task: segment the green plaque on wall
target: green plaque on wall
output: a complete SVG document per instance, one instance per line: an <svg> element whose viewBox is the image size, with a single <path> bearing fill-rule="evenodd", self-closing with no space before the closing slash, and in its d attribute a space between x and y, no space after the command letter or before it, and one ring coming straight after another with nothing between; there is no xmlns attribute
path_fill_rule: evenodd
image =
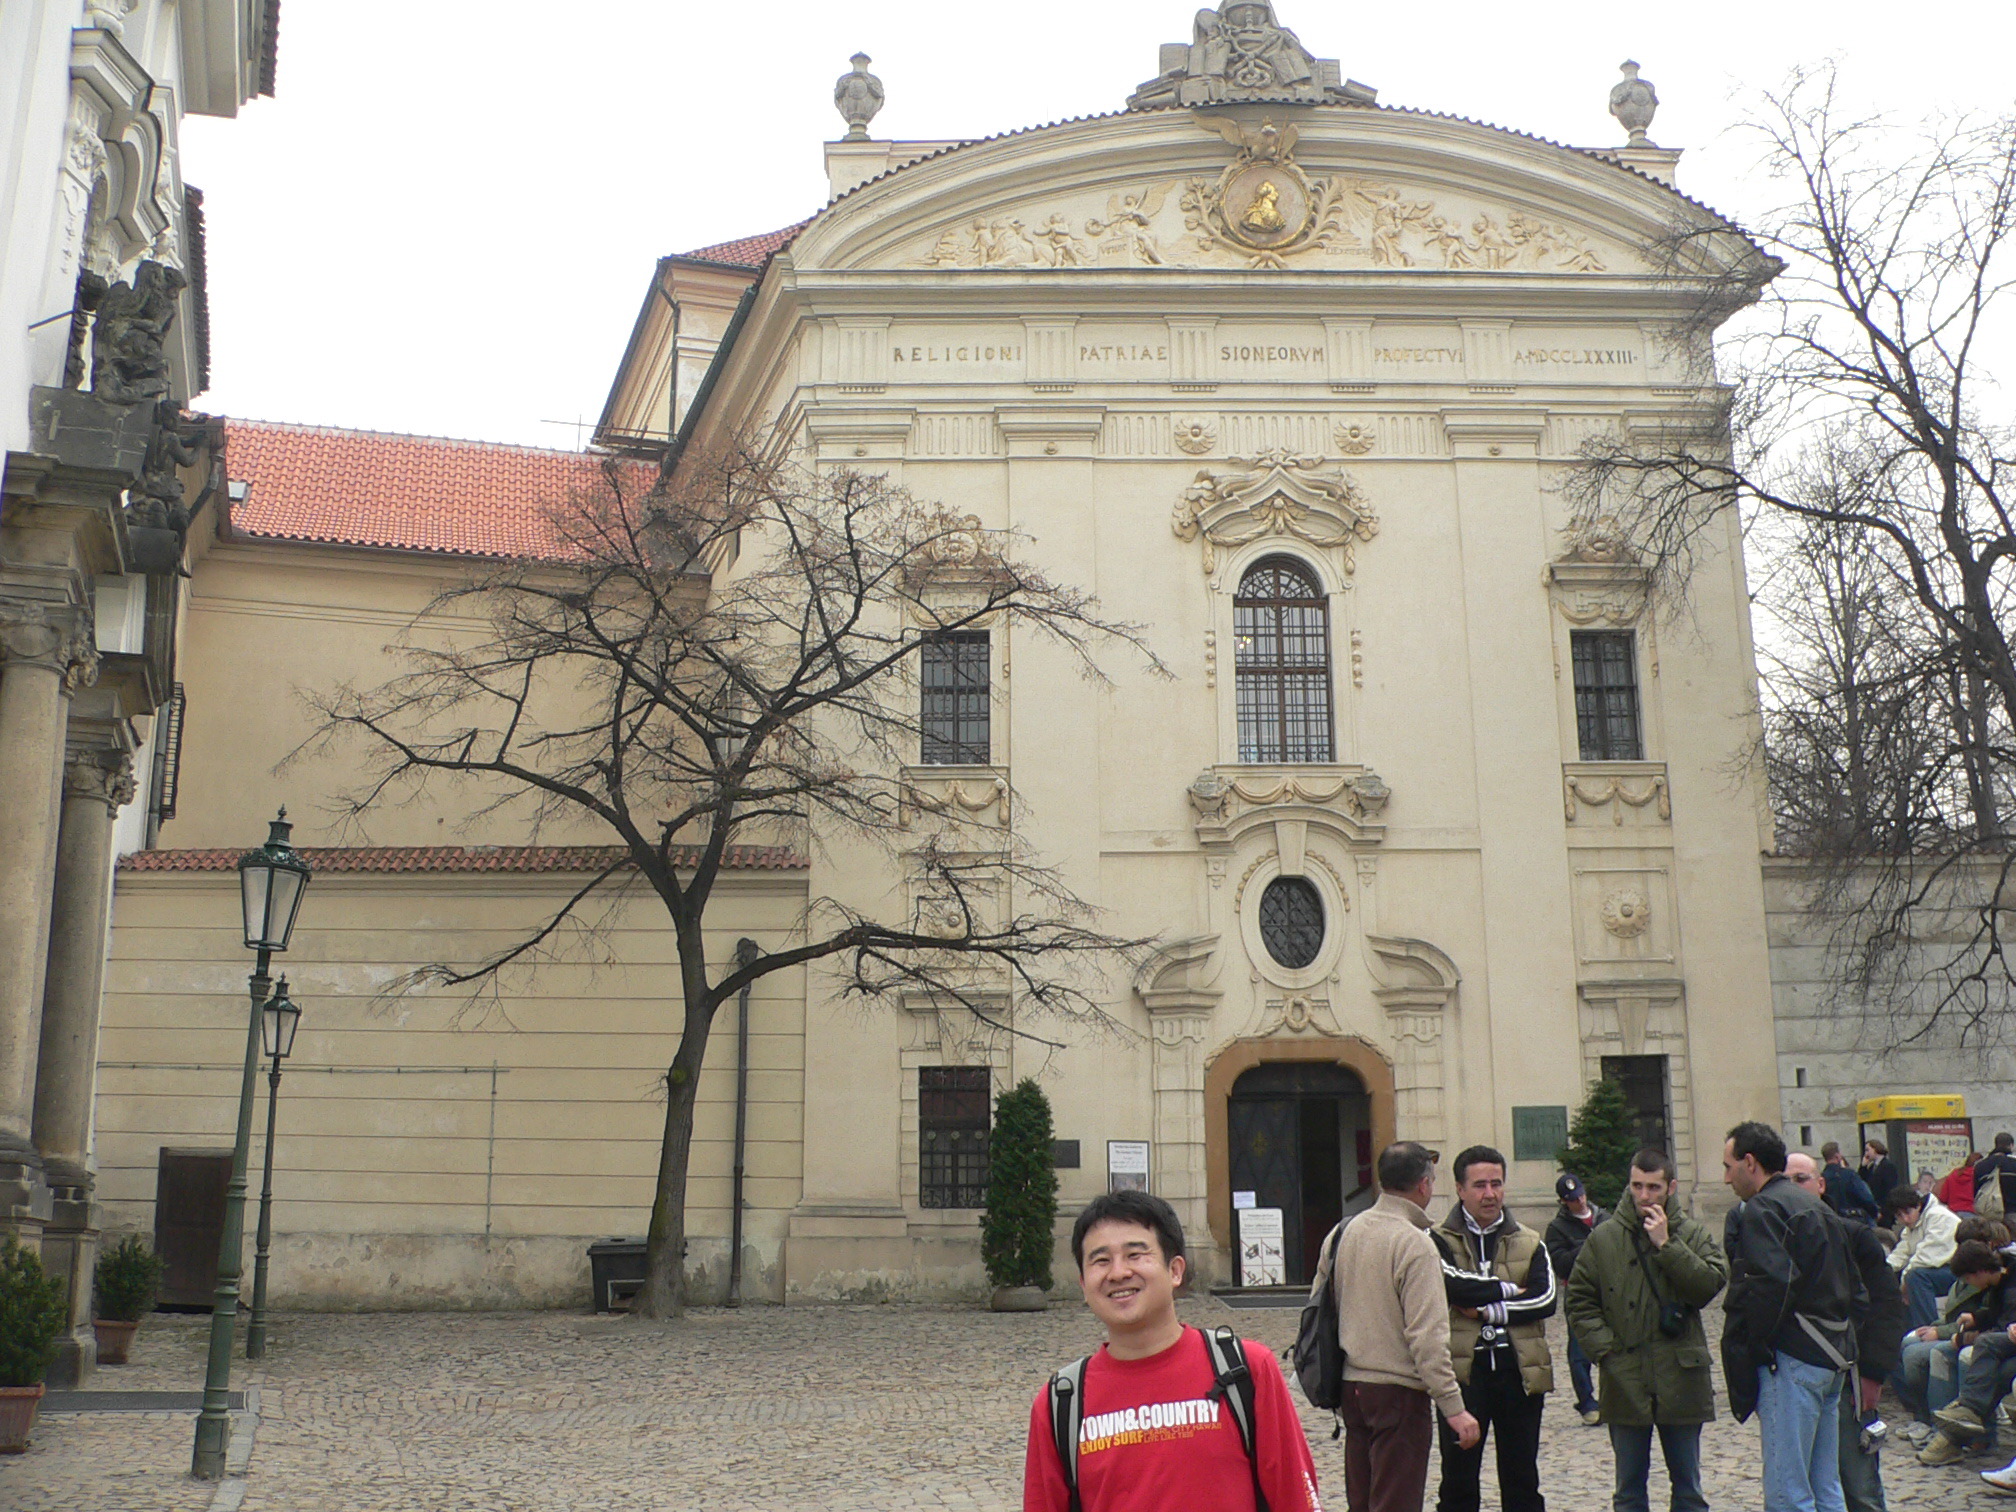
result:
<svg viewBox="0 0 2016 1512"><path fill-rule="evenodd" d="M1569 1113L1566 1105L1513 1107L1512 1112L1514 1146L1513 1157L1515 1161L1554 1161L1559 1151L1568 1141Z"/></svg>

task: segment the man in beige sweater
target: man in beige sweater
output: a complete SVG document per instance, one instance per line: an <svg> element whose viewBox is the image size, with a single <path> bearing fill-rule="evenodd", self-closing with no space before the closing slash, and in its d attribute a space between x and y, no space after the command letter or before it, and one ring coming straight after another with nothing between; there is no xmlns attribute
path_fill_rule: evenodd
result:
<svg viewBox="0 0 2016 1512"><path fill-rule="evenodd" d="M1418 1143L1400 1142L1383 1150L1377 1165L1382 1194L1375 1205L1349 1221L1338 1241L1333 1274L1338 1300L1340 1342L1347 1358L1341 1415L1345 1430L1347 1504L1351 1512L1421 1512L1434 1434L1433 1413L1439 1409L1464 1448L1479 1442L1480 1426L1464 1405L1451 1360L1449 1315L1440 1257L1429 1235L1431 1222L1425 1209L1433 1194L1436 1154Z"/></svg>

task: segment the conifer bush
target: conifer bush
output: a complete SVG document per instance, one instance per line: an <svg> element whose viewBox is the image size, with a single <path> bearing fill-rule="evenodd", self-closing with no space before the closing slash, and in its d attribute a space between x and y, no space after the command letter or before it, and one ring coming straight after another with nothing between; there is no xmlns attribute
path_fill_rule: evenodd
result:
<svg viewBox="0 0 2016 1512"><path fill-rule="evenodd" d="M1626 1188L1630 1163L1640 1145L1621 1083L1609 1077L1596 1081L1570 1125L1569 1141L1556 1158L1562 1170L1577 1175L1584 1182L1589 1200L1604 1211L1615 1207Z"/></svg>
<svg viewBox="0 0 2016 1512"><path fill-rule="evenodd" d="M1033 1079L1026 1079L998 1096L990 1145L990 1168L982 1232L983 1258L990 1281L997 1288L1033 1286L1048 1291L1052 1284L1052 1262L1059 1185L1054 1166L1052 1110L1045 1094Z"/></svg>
<svg viewBox="0 0 2016 1512"><path fill-rule="evenodd" d="M137 1322L152 1308L165 1263L135 1234L129 1234L116 1245L101 1254L96 1263L97 1316L105 1320Z"/></svg>
<svg viewBox="0 0 2016 1512"><path fill-rule="evenodd" d="M62 1279L46 1274L37 1255L9 1235L0 1246L0 1386L27 1387L41 1383L67 1322Z"/></svg>

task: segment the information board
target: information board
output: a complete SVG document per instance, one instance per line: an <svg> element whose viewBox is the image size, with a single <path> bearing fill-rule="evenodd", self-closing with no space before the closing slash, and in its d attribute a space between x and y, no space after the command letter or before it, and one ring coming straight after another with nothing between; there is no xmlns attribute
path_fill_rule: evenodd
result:
<svg viewBox="0 0 2016 1512"><path fill-rule="evenodd" d="M1109 1191L1135 1190L1148 1191L1150 1182L1150 1144L1146 1141L1108 1141Z"/></svg>
<svg viewBox="0 0 2016 1512"><path fill-rule="evenodd" d="M1244 1286L1285 1285L1286 1275L1282 1209L1256 1207L1238 1211L1240 1285Z"/></svg>

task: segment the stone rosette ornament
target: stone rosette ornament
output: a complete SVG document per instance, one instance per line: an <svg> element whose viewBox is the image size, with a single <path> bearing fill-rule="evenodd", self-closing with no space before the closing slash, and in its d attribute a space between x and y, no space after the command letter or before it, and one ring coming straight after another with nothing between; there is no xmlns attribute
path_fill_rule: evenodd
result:
<svg viewBox="0 0 2016 1512"><path fill-rule="evenodd" d="M1601 920L1607 932L1619 939L1632 939L1643 935L1650 926L1650 904L1644 894L1634 889L1619 889L1605 897L1600 910Z"/></svg>

